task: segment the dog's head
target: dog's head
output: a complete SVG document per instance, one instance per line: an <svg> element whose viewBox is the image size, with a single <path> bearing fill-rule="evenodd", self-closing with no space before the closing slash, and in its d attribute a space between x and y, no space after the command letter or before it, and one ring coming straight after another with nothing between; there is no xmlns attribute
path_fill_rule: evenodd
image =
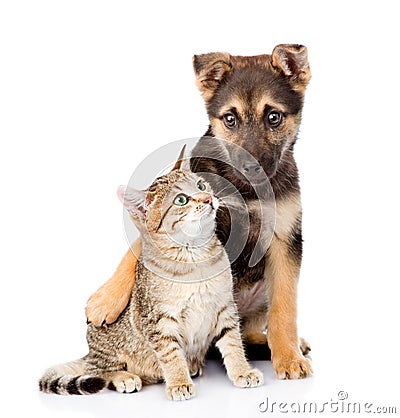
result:
<svg viewBox="0 0 400 418"><path fill-rule="evenodd" d="M234 162L236 169L249 178L258 176L262 168L271 179L276 173L280 164L291 151L296 139L300 123L305 89L311 77L306 47L299 45L277 45L271 54L247 57L233 56L227 53L212 53L193 56L193 63L197 85L204 98L210 122L211 135L235 143L247 151L255 158L251 161L237 154Z"/></svg>

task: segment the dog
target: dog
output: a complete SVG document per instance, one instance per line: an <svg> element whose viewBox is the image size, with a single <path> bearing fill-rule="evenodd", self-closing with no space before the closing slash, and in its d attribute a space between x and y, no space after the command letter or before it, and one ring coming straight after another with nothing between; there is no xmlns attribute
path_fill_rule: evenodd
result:
<svg viewBox="0 0 400 418"><path fill-rule="evenodd" d="M233 56L227 53L210 53L193 56L193 65L197 85L203 97L210 123L204 138L220 138L245 150L251 157L239 158L234 170L224 173L241 193L250 212L251 218L248 237L239 256L232 261L232 272L234 277L236 298L241 320L243 338L247 345L261 345L270 347L272 366L279 379L294 379L308 377L312 372L311 362L305 356L310 350L308 343L299 338L297 330L297 287L302 257L302 212L298 171L293 154L301 120L305 91L311 77L306 46L291 44L282 44L275 47L271 55L246 56ZM86 311L88 320L98 324L113 322L127 303L134 280L136 256L129 250L113 277L89 299ZM257 199L241 176L255 184L261 173L266 173L275 198L275 227L269 239L257 250L258 237L265 233ZM217 161L204 158L192 158L191 165L193 171L219 174L224 170ZM222 242L226 243L233 220L222 209L217 216L217 232ZM250 262L251 255L261 250L261 255L254 263ZM140 243L136 243L135 254L140 253Z"/></svg>

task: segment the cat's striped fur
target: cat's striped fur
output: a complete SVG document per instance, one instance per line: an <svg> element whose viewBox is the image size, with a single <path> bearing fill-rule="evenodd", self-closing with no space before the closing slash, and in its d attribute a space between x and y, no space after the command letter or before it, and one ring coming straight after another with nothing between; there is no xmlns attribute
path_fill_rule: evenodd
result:
<svg viewBox="0 0 400 418"><path fill-rule="evenodd" d="M165 381L167 397L176 400L188 399L195 393L191 376L200 374L208 348L214 342L222 354L229 378L238 387L252 387L262 384L263 378L260 371L251 368L245 357L240 334L238 313L233 297L230 264L224 249L215 235L215 215L218 204L209 187L198 175L180 169L182 158L170 173L157 179L147 191L121 190L120 195L141 233L143 250L137 269L135 286L128 306L116 322L106 327L99 327L89 324L87 334L89 354L82 359L48 369L40 380L40 388L43 392L62 394L87 394L97 392L105 387L122 392L139 391L143 384Z"/></svg>

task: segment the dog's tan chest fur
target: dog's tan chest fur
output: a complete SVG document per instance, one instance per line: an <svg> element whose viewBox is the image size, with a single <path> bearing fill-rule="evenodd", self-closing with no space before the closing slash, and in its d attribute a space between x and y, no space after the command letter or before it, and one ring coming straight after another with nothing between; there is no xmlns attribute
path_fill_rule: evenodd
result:
<svg viewBox="0 0 400 418"><path fill-rule="evenodd" d="M297 193L288 196L284 198L278 199L276 202L276 220L275 233L279 239L287 239L290 235L293 229L296 224L301 218L301 206L300 195Z"/></svg>

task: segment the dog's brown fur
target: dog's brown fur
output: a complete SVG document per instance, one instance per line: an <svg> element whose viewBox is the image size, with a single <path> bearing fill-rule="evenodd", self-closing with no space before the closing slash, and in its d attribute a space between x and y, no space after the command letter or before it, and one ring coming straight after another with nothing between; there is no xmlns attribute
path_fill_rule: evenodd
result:
<svg viewBox="0 0 400 418"><path fill-rule="evenodd" d="M310 362L303 355L309 351L308 343L299 340L297 332L297 287L302 255L301 216L300 192L297 169L293 156L293 146L297 138L305 90L311 76L305 47L298 45L277 45L272 54L252 57L232 56L226 53L214 53L194 56L193 61L197 85L204 98L210 122L206 135L227 140L241 146L253 156L269 177L276 198L276 225L273 238L264 257L253 267L249 267L249 255L254 251L255 243L250 236L240 257L232 263L232 272L236 280L235 287L242 324L243 337L248 343L261 344L269 343L273 367L279 378L302 378L312 373ZM135 257L128 252L115 275L89 299L86 312L88 319L98 325L114 321L126 304L134 282ZM236 177L234 173L224 172L224 176L234 184L243 195L250 210L258 200ZM192 171L220 173L221 169L217 162L191 160ZM222 209L217 220L220 240L224 243L224 237L229 234L230 220ZM260 228L255 211L250 229ZM263 332L268 323L267 337ZM227 121L234 122L230 127Z"/></svg>

